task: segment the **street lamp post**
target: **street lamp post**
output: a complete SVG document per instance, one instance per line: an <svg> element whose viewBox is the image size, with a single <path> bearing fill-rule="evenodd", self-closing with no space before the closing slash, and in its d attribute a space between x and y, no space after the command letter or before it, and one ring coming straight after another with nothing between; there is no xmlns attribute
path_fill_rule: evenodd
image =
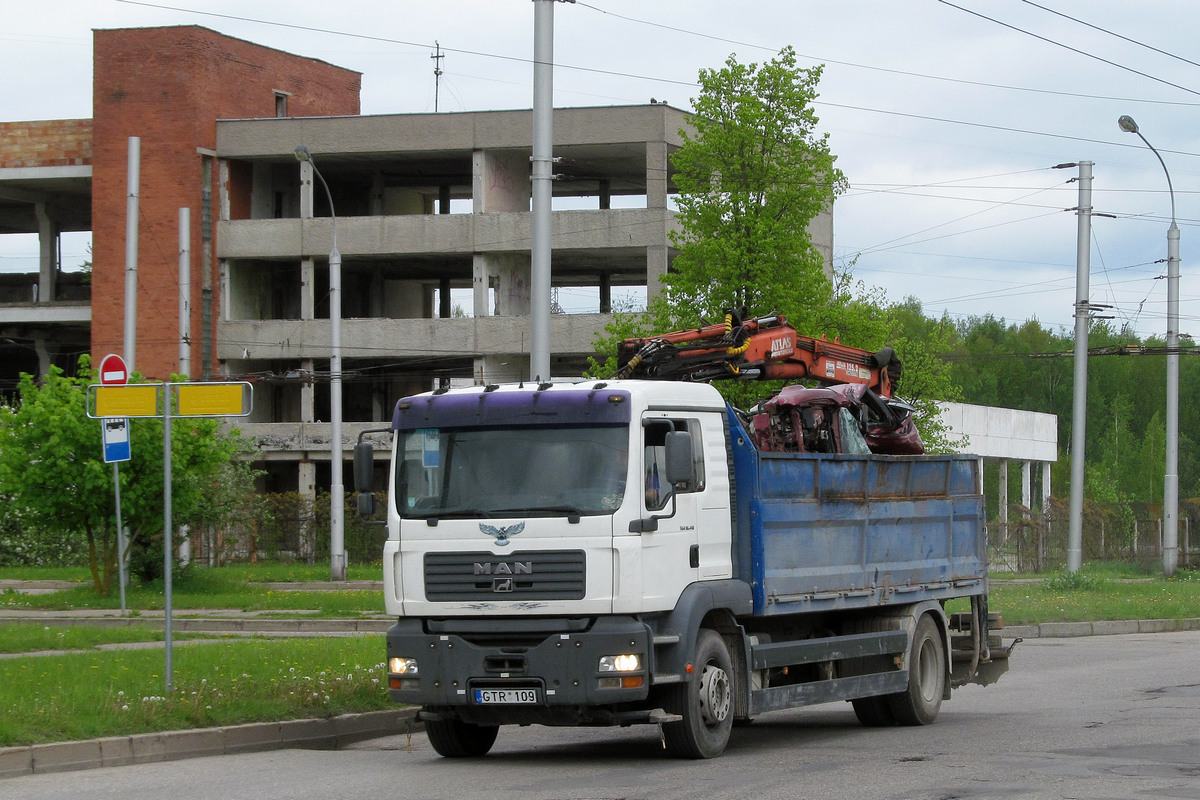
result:
<svg viewBox="0 0 1200 800"><path fill-rule="evenodd" d="M330 208L332 233L332 245L329 257L329 311L331 334L330 346L331 458L330 518L331 528L331 581L345 581L346 565L344 542L344 505L342 419L343 413L342 388L341 331L341 255L337 245L337 220L329 187L306 146L298 145L293 153L300 162L308 162L324 188Z"/></svg>
<svg viewBox="0 0 1200 800"><path fill-rule="evenodd" d="M1171 205L1171 221L1167 236L1168 246L1167 284L1168 288L1166 345L1167 349L1166 425L1163 532L1163 546L1162 550L1164 574L1171 577L1178 566L1178 436L1179 414L1179 289L1180 267L1179 243L1180 235L1176 222L1175 201L1170 175L1161 156L1140 132L1138 125L1129 115L1122 115L1117 122L1122 131L1136 134L1157 157L1166 175Z"/></svg>

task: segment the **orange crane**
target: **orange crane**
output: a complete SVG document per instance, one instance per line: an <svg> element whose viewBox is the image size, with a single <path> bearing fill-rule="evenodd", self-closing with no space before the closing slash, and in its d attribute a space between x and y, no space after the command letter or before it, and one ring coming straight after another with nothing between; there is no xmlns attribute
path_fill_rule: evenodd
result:
<svg viewBox="0 0 1200 800"><path fill-rule="evenodd" d="M764 380L813 380L824 385L845 383L864 384L880 396L890 399L901 374L901 363L889 346L875 353L819 338L801 336L781 315L747 318L742 314L728 312L723 323L647 337L625 339L618 346L618 378L642 378L662 380L705 381L720 379Z"/></svg>

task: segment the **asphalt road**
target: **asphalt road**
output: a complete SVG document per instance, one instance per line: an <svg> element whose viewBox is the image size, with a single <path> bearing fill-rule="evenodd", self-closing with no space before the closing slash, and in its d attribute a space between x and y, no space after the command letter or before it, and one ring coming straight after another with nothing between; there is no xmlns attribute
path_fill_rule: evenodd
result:
<svg viewBox="0 0 1200 800"><path fill-rule="evenodd" d="M0 795L9 800L86 800L162 798L173 800L396 798L403 800L496 798L530 800L798 799L947 800L954 798L1200 798L1200 632L1032 640L1017 646L1010 671L996 686L960 689L943 707L938 723L924 728L867 729L858 725L848 703L766 715L738 731L724 757L702 763L662 758L656 728L642 726L625 729L503 728L493 754L476 762L440 759L420 733L366 741L337 752L289 750L21 777L0 781Z"/></svg>

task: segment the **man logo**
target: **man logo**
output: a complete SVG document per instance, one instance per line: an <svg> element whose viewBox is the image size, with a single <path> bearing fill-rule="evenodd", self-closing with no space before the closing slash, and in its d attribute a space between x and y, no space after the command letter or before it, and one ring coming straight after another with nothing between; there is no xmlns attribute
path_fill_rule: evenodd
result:
<svg viewBox="0 0 1200 800"><path fill-rule="evenodd" d="M514 586L512 578L502 578L498 577L493 579L492 591L495 593L512 593Z"/></svg>

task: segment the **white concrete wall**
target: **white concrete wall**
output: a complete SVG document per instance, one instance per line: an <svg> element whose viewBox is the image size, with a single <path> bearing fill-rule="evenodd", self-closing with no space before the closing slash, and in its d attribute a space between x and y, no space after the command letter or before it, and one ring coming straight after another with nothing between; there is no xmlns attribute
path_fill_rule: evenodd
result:
<svg viewBox="0 0 1200 800"><path fill-rule="evenodd" d="M1027 461L1053 462L1057 460L1057 415L959 403L944 403L942 407L942 421L950 428L952 441L966 436L964 452L990 458L1000 458Z"/></svg>

